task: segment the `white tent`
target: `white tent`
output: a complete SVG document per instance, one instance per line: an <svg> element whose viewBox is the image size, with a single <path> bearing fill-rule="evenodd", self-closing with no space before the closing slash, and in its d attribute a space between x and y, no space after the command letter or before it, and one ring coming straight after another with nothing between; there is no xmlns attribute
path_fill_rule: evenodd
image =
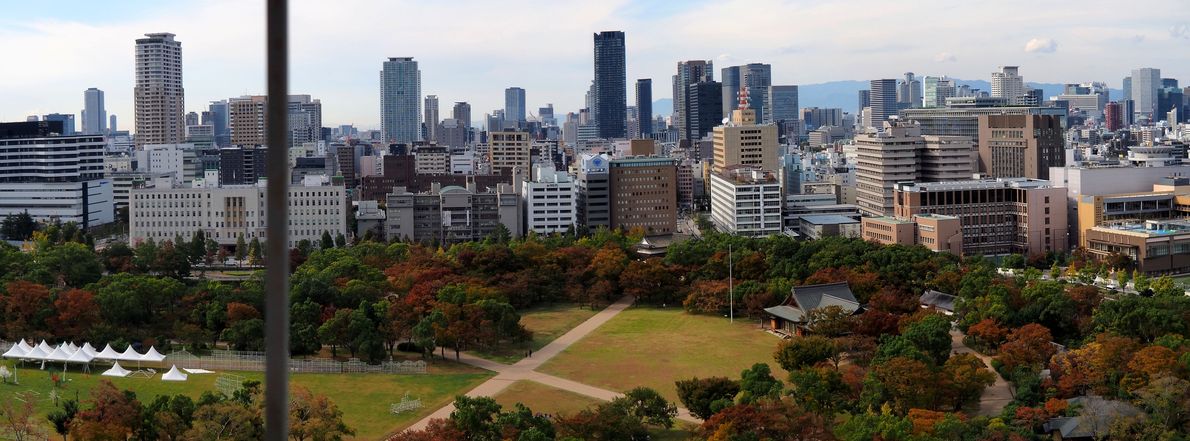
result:
<svg viewBox="0 0 1190 441"><path fill-rule="evenodd" d="M120 354L113 349L110 344L107 344L103 350L96 354L95 358L102 359L110 360L114 360L118 358Z"/></svg>
<svg viewBox="0 0 1190 441"><path fill-rule="evenodd" d="M130 345L124 352L118 355L115 359L123 361L140 361L142 354L139 353Z"/></svg>
<svg viewBox="0 0 1190 441"><path fill-rule="evenodd" d="M98 353L94 347L87 341L80 349L86 352L90 357L95 358Z"/></svg>
<svg viewBox="0 0 1190 441"><path fill-rule="evenodd" d="M51 353L47 355L44 359L48 361L65 361L69 359L72 354L66 351L65 345L60 345Z"/></svg>
<svg viewBox="0 0 1190 441"><path fill-rule="evenodd" d="M74 342L68 342L63 344L65 345L67 351L73 354L73 353L79 349L80 348L72 343Z"/></svg>
<svg viewBox="0 0 1190 441"><path fill-rule="evenodd" d="M24 350L20 345L13 345L10 349L0 356L4 358L24 358L24 357L28 351Z"/></svg>
<svg viewBox="0 0 1190 441"><path fill-rule="evenodd" d="M89 354L84 350L80 348L65 361L72 363L76 363L89 364L95 357Z"/></svg>
<svg viewBox="0 0 1190 441"><path fill-rule="evenodd" d="M55 348L49 345L48 345L46 341L42 340L37 346L40 350L46 354L52 353L54 349Z"/></svg>
<svg viewBox="0 0 1190 441"><path fill-rule="evenodd" d="M153 362L159 362L165 360L166 356L156 351L155 347L151 346L149 350L141 357L140 361Z"/></svg>
<svg viewBox="0 0 1190 441"><path fill-rule="evenodd" d="M23 359L44 360L48 354L39 346L34 347L22 357Z"/></svg>
<svg viewBox="0 0 1190 441"><path fill-rule="evenodd" d="M29 345L23 338L17 345L19 347L26 353L27 353L33 349L33 346Z"/></svg>
<svg viewBox="0 0 1190 441"><path fill-rule="evenodd" d="M167 373L162 376L162 381L187 381L188 375L183 373L174 365Z"/></svg>
<svg viewBox="0 0 1190 441"><path fill-rule="evenodd" d="M128 376L131 372L121 367L117 361L110 369L106 371L101 374L102 376L119 377L124 377Z"/></svg>

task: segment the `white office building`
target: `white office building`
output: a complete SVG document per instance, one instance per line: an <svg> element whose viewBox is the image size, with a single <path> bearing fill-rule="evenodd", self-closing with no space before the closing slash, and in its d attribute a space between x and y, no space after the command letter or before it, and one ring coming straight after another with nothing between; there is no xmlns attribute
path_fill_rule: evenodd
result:
<svg viewBox="0 0 1190 441"><path fill-rule="evenodd" d="M781 233L783 228L781 186L780 180L771 172L747 166L730 166L722 172L711 172L711 220L721 232L746 236L765 236Z"/></svg>
<svg viewBox="0 0 1190 441"><path fill-rule="evenodd" d="M532 180L523 182L521 194L526 233L532 232L539 234L564 233L577 223L576 188L575 181L568 173L559 171L549 165L534 165Z"/></svg>
<svg viewBox="0 0 1190 441"><path fill-rule="evenodd" d="M34 122L0 123L0 218L26 212L38 221L76 222L83 227L91 227L114 222L114 211L111 181L104 178L104 140L102 135L59 136L61 122Z"/></svg>
<svg viewBox="0 0 1190 441"><path fill-rule="evenodd" d="M154 144L144 146L143 150L136 151L137 171L159 173L168 173L173 175L173 186L191 187L193 179L197 176L199 164L194 144Z"/></svg>
<svg viewBox="0 0 1190 441"><path fill-rule="evenodd" d="M266 212L265 180L258 185L212 186L205 188L166 188L134 189L130 191L129 220L130 239L133 243L150 239L157 241L172 240L176 237L190 238L199 229L222 246L234 246L241 236L247 241L257 238L265 242ZM302 185L289 187L289 248L295 247L301 240L318 241L324 231L332 236L347 235L347 212L349 208L345 186L312 186Z"/></svg>
<svg viewBox="0 0 1190 441"><path fill-rule="evenodd" d="M1018 66L1001 66L999 72L993 72L991 80L991 96L1006 99L1009 104L1021 104L1020 98L1025 95L1025 91L1023 78L1019 74Z"/></svg>

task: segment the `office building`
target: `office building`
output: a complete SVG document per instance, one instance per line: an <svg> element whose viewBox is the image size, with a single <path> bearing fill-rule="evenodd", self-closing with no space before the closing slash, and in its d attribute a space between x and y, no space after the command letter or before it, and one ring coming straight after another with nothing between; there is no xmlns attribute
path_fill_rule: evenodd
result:
<svg viewBox="0 0 1190 441"><path fill-rule="evenodd" d="M883 122L887 121L889 117L897 115L898 108L897 101L897 80L893 79L870 80L870 126L879 129L883 126Z"/></svg>
<svg viewBox="0 0 1190 441"><path fill-rule="evenodd" d="M399 186L386 195L385 233L388 241L409 240L424 243L450 244L485 239L502 227L513 237L520 237L521 222L518 196L511 185L502 184L493 189L478 190L473 182L465 187L434 183L428 191L416 193Z"/></svg>
<svg viewBox="0 0 1190 441"><path fill-rule="evenodd" d="M770 87L766 94L766 100L763 113L765 118L762 122L766 124L776 124L779 128L781 136L793 138L792 144L796 144L797 138L800 134L800 109L798 103L798 85L779 85Z"/></svg>
<svg viewBox="0 0 1190 441"><path fill-rule="evenodd" d="M842 127L844 125L843 120L843 110L840 108L826 108L811 107L800 109L802 126L805 132L809 132L824 126Z"/></svg>
<svg viewBox="0 0 1190 441"><path fill-rule="evenodd" d="M857 112L862 112L866 108L871 106L871 89L865 89L857 91Z"/></svg>
<svg viewBox="0 0 1190 441"><path fill-rule="evenodd" d="M421 112L421 78L418 63L411 57L390 57L383 64L380 74L381 130L383 141L390 143L410 143L419 139Z"/></svg>
<svg viewBox="0 0 1190 441"><path fill-rule="evenodd" d="M84 93L84 108L82 112L82 129L84 135L107 134L107 116L105 105L104 92L96 88L88 88Z"/></svg>
<svg viewBox="0 0 1190 441"><path fill-rule="evenodd" d="M920 107L922 102L922 82L915 77L913 72L906 72L903 80L898 84L897 97L898 107L902 109L905 108Z"/></svg>
<svg viewBox="0 0 1190 441"><path fill-rule="evenodd" d="M710 177L711 211L711 220L719 231L727 233L748 236L765 236L781 233L783 227L782 210L781 183L774 173L749 166L732 166L719 173L712 172Z"/></svg>
<svg viewBox="0 0 1190 441"><path fill-rule="evenodd" d="M253 146L236 146L219 149L219 165L218 169L219 185L254 185L261 179L267 177L266 170L266 160L267 152L266 148Z"/></svg>
<svg viewBox="0 0 1190 441"><path fill-rule="evenodd" d="M771 124L761 125L756 123L754 110L745 104L741 104L740 108L732 112L731 120L726 124L713 128L713 164L711 172L723 173L729 166L739 165L752 166L764 171L776 172L779 167L779 140L776 126ZM748 103L746 98L742 103Z"/></svg>
<svg viewBox="0 0 1190 441"><path fill-rule="evenodd" d="M722 123L723 116L721 102L722 92L720 82L708 81L690 84L685 98L686 109L685 114L689 140L694 141L701 139Z"/></svg>
<svg viewBox="0 0 1190 441"><path fill-rule="evenodd" d="M1035 256L1068 250L1066 189L1052 186L1049 181L1023 178L1003 178L930 183L896 183L894 216L899 219L910 219L919 215L942 215L959 217L962 227L962 255L999 255L1013 253Z"/></svg>
<svg viewBox="0 0 1190 441"><path fill-rule="evenodd" d="M956 86L954 81L945 77L926 76L923 81L922 100L922 107L928 108L945 107L947 98L956 96Z"/></svg>
<svg viewBox="0 0 1190 441"><path fill-rule="evenodd" d="M1009 105L1019 104L1020 98L1026 94L1023 78L1019 74L1019 66L1001 66L999 72L993 72L991 80L991 96L997 98L1004 98Z"/></svg>
<svg viewBox="0 0 1190 441"><path fill-rule="evenodd" d="M71 114L50 113L42 116L41 121L51 121L60 122L62 125L62 135L68 136L76 134L75 125L75 115Z"/></svg>
<svg viewBox="0 0 1190 441"><path fill-rule="evenodd" d="M627 136L626 116L627 98L625 40L625 34L620 31L605 31L594 35L594 81L593 86L594 96L594 117L598 130L598 137L605 139L623 138Z"/></svg>
<svg viewBox="0 0 1190 441"><path fill-rule="evenodd" d="M527 132L512 130L489 132L489 143L488 160L493 174L500 174L511 175L518 171L523 177L530 172L531 162L531 149L529 136Z"/></svg>
<svg viewBox="0 0 1190 441"><path fill-rule="evenodd" d="M637 116L639 128L638 133L640 137L647 137L653 133L652 122L653 124L652 97L652 84L651 79L638 79L635 85Z"/></svg>
<svg viewBox="0 0 1190 441"><path fill-rule="evenodd" d="M162 144L179 143L184 141L184 108L183 68L181 42L176 40L173 33L151 33L136 41L136 79L134 91L135 111L135 146L139 147L148 144Z"/></svg>
<svg viewBox="0 0 1190 441"><path fill-rule="evenodd" d="M1072 84L1067 84L1063 94L1056 96L1057 100L1066 102L1069 110L1073 112L1078 111L1085 113L1087 118L1096 119L1103 119L1103 115L1104 109L1108 102L1108 88L1104 83L1098 82L1090 82L1092 83Z"/></svg>
<svg viewBox="0 0 1190 441"><path fill-rule="evenodd" d="M510 87L505 90L505 98L504 115L509 124L515 124L515 127L523 127L526 122L526 102L525 89L518 87Z"/></svg>
<svg viewBox="0 0 1190 441"><path fill-rule="evenodd" d="M190 126L199 125L200 121L199 118L199 114L196 112L189 112L184 115L184 123L186 127Z"/></svg>
<svg viewBox="0 0 1190 441"><path fill-rule="evenodd" d="M1104 119L1105 127L1108 131L1115 132L1125 127L1123 123L1124 119L1122 106L1116 101L1108 102L1104 107Z"/></svg>
<svg viewBox="0 0 1190 441"><path fill-rule="evenodd" d="M862 237L866 240L888 245L894 244L909 246L919 245L936 252L948 252L961 256L963 252L962 224L959 218L952 216L928 214L920 214L908 219L903 219L892 217L866 217L861 219Z"/></svg>
<svg viewBox="0 0 1190 441"><path fill-rule="evenodd" d="M577 201L576 182L567 172L557 170L551 165L538 165L533 168L533 179L523 182L521 192L525 233L532 232L540 235L558 233L565 233L575 226L577 221Z"/></svg>
<svg viewBox="0 0 1190 441"><path fill-rule="evenodd" d="M432 145L421 145L414 147L413 153L416 173L428 175L440 175L449 173L450 169L450 153L446 148Z"/></svg>
<svg viewBox="0 0 1190 441"><path fill-rule="evenodd" d="M120 213L128 209L130 193L132 189L157 188L173 188L174 173L162 173L138 171L107 171L104 177L111 182L112 190L112 200L117 220L122 217Z"/></svg>
<svg viewBox="0 0 1190 441"><path fill-rule="evenodd" d="M288 95L287 99L289 140L288 147L299 146L305 143L324 140L322 133L322 108L320 100L312 99L310 95Z"/></svg>
<svg viewBox="0 0 1190 441"><path fill-rule="evenodd" d="M424 126L422 139L430 141L438 139L438 131L440 130L439 101L437 95L427 95L424 100L424 111L423 124Z"/></svg>
<svg viewBox="0 0 1190 441"><path fill-rule="evenodd" d="M230 139L231 144L237 146L267 146L266 118L267 104L267 96L257 95L255 96L245 96L228 99Z"/></svg>
<svg viewBox="0 0 1190 441"><path fill-rule="evenodd" d="M196 149L193 144L184 143L179 144L145 145L142 149L135 152L137 163L137 171L168 174L171 178L171 186L190 187L194 178L201 177L202 169L199 165Z"/></svg>
<svg viewBox="0 0 1190 441"><path fill-rule="evenodd" d="M1150 68L1140 68L1131 70L1129 95L1126 99L1131 99L1135 104L1134 115L1144 117L1153 123L1161 119L1158 115L1158 96L1162 85L1160 69Z"/></svg>
<svg viewBox="0 0 1190 441"><path fill-rule="evenodd" d="M227 100L221 100L219 101L211 101L208 107L211 118L210 123L213 127L214 139L215 145L219 147L227 147L231 146L230 112Z"/></svg>
<svg viewBox="0 0 1190 441"><path fill-rule="evenodd" d="M1037 115L1052 116L1064 123L1067 113L1065 108L1045 107L1003 106L1003 99L970 97L972 98L953 98L948 101L951 107L912 109L900 110L900 120L919 123L922 135L966 136L978 144L972 147L977 150L980 136L980 128L979 115Z"/></svg>
<svg viewBox="0 0 1190 441"><path fill-rule="evenodd" d="M927 182L940 182L971 179L974 173L974 168L971 153L974 144L970 138L959 136L923 135L924 144L918 154L918 181Z"/></svg>
<svg viewBox="0 0 1190 441"><path fill-rule="evenodd" d="M837 236L851 238L857 238L862 235L861 221L853 217L834 214L823 214L821 215L804 215L799 217L798 233L806 240L818 240L832 236Z"/></svg>
<svg viewBox="0 0 1190 441"><path fill-rule="evenodd" d="M610 181L609 171L611 159L607 154L582 154L579 158L577 166L577 218L578 224L593 230L600 227L611 228Z"/></svg>
<svg viewBox="0 0 1190 441"><path fill-rule="evenodd" d="M646 236L673 234L676 228L677 210L677 181L676 160L669 158L647 157L612 159L609 169L610 216L611 228L627 231L642 229Z"/></svg>
<svg viewBox="0 0 1190 441"><path fill-rule="evenodd" d="M190 238L199 229L222 247L234 247L238 239L266 241L266 194L264 186L250 185L205 185L201 188L143 188L130 190L129 221L130 241L137 242L151 239L157 241L172 240L177 237ZM313 185L313 179L308 179L311 185L289 186L289 226L287 247L294 248L302 239L316 244L324 231L333 236L349 234L347 227L347 213L350 208L345 188L341 186Z"/></svg>
<svg viewBox="0 0 1190 441"><path fill-rule="evenodd" d="M739 95L742 88L746 88L749 98L748 108L755 110L757 122L767 122L771 120L764 112L764 106L767 102L768 88L772 85L771 74L771 65L762 63L751 63L746 65L726 67L722 71L721 79L722 85L722 115L728 115L734 110L740 107Z"/></svg>
<svg viewBox="0 0 1190 441"><path fill-rule="evenodd" d="M991 177L1004 178L1024 177L1034 179L1049 179L1049 167L1062 167L1065 162L1065 143L1061 121L1057 116L1035 115L983 115L978 118L980 127L978 142L980 169Z"/></svg>
<svg viewBox="0 0 1190 441"><path fill-rule="evenodd" d="M104 178L104 139L102 135L60 135L63 131L61 121L32 121L26 122L0 123L0 218L27 212L36 221L74 222L85 228L111 223L114 219L112 186L110 181Z"/></svg>
<svg viewBox="0 0 1190 441"><path fill-rule="evenodd" d="M677 127L680 139L697 139L702 135L693 135L697 131L690 128L697 127L697 124L692 125L688 123L689 117L689 96L691 85L699 83L708 83L714 81L713 64L711 60L692 60L677 63L677 72L673 77L673 95L674 121L673 125ZM703 103L707 104L711 101L704 98ZM723 105L720 97L719 106ZM721 90L717 93L722 94Z"/></svg>
<svg viewBox="0 0 1190 441"><path fill-rule="evenodd" d="M471 107L469 103L465 102L456 102L452 109L452 118L458 121L461 126L468 129L471 127Z"/></svg>
<svg viewBox="0 0 1190 441"><path fill-rule="evenodd" d="M894 125L884 122L882 130L856 135L855 142L857 155L856 178L857 204L863 213L870 216L887 216L891 214L894 206L894 186L900 182L914 182L918 175L918 151L925 148L925 141L918 126L904 123Z"/></svg>

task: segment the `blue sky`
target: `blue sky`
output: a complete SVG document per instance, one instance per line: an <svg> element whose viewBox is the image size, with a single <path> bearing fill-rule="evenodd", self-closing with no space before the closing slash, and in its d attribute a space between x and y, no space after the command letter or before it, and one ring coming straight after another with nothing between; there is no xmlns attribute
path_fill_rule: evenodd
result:
<svg viewBox="0 0 1190 441"><path fill-rule="evenodd" d="M292 90L322 99L326 125L352 123L364 129L378 126L377 72L386 56L414 56L423 71L423 94L438 94L445 115L452 101L470 101L475 119L501 106L505 86L525 87L530 110L552 102L559 114L579 108L591 77L591 33L611 29L627 32L628 79L654 78L654 98L670 97L670 77L678 60L711 58L718 68L751 62L771 62L776 85L897 77L904 71L985 80L998 65L1019 65L1027 81L1050 82L1106 81L1115 88L1132 67L1160 67L1165 75L1190 83L1190 10L1183 0L1149 0L1134 8L1123 9L1119 0L983 2L928 0L910 2L790 0L651 1L647 0L431 1L415 0L293 0L292 5ZM109 112L119 114L122 128L132 126L133 41L146 32L174 32L183 43L187 109L201 111L210 100L264 92L263 1L244 0L164 1L61 1L52 3L0 0L0 41L5 44L6 60L20 60L0 69L0 120L22 120L29 114L79 113L84 89L95 86L106 91Z"/></svg>

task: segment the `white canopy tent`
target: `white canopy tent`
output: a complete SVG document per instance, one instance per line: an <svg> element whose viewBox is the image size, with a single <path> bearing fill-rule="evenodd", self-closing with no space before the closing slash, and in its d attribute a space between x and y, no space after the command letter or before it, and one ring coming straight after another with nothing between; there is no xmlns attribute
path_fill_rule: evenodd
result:
<svg viewBox="0 0 1190 441"><path fill-rule="evenodd" d="M23 359L40 360L45 360L48 354L39 346L34 347L22 357Z"/></svg>
<svg viewBox="0 0 1190 441"><path fill-rule="evenodd" d="M10 349L0 356L4 358L12 358L17 359L22 358L26 355L28 351L24 350L20 345L13 345Z"/></svg>
<svg viewBox="0 0 1190 441"><path fill-rule="evenodd" d="M90 364L95 357L89 354L85 351L80 348L65 361L72 363Z"/></svg>
<svg viewBox="0 0 1190 441"><path fill-rule="evenodd" d="M115 359L122 361L140 361L143 355L139 353L130 345L124 352L118 355Z"/></svg>
<svg viewBox="0 0 1190 441"><path fill-rule="evenodd" d="M53 352L54 348L54 347L50 346L45 340L43 340L38 344L37 348L41 350L43 353L48 354Z"/></svg>
<svg viewBox="0 0 1190 441"><path fill-rule="evenodd" d="M71 357L72 353L68 352L64 345L59 345L54 351L49 354L43 359L49 361L65 361Z"/></svg>
<svg viewBox="0 0 1190 441"><path fill-rule="evenodd" d="M21 339L19 343L16 346L20 347L26 354L34 348L23 339Z"/></svg>
<svg viewBox="0 0 1190 441"><path fill-rule="evenodd" d="M162 381L187 381L188 375L182 372L174 365L167 373L162 376Z"/></svg>
<svg viewBox="0 0 1190 441"><path fill-rule="evenodd" d="M111 368L101 374L102 376L117 377L127 377L132 372L127 370L120 366L118 362L115 362Z"/></svg>
<svg viewBox="0 0 1190 441"><path fill-rule="evenodd" d="M74 342L67 342L61 346L65 346L66 350L72 354L80 348L72 343Z"/></svg>
<svg viewBox="0 0 1190 441"><path fill-rule="evenodd" d="M95 358L97 354L97 352L95 348L88 342L86 342L80 349L84 351L93 358Z"/></svg>
<svg viewBox="0 0 1190 441"><path fill-rule="evenodd" d="M164 360L166 356L158 352L155 348L151 346L149 350L141 357L140 361L151 362L160 362Z"/></svg>
<svg viewBox="0 0 1190 441"><path fill-rule="evenodd" d="M110 344L107 344L104 349L95 355L95 358L99 359L108 360L116 360L120 354L114 350Z"/></svg>

